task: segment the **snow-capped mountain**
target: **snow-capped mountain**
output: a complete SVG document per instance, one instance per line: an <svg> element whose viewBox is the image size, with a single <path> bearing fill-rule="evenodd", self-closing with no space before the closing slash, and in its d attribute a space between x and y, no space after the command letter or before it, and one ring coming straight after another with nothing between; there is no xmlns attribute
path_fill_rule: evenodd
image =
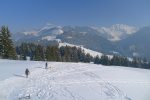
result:
<svg viewBox="0 0 150 100"><path fill-rule="evenodd" d="M16 44L19 44L23 42L31 42L38 43L46 45L51 44L57 44L59 42L65 42L77 45L82 45L87 48L92 49L96 51L101 51L106 53L107 52L111 52L111 50L116 51L116 49L113 44L108 40L102 36L100 36L98 31L89 27L70 26L63 26L63 27L55 25L54 25L49 24L44 27L38 30L29 32L29 31L16 34L13 35L15 41L16 39ZM21 34L20 39L18 36Z"/></svg>
<svg viewBox="0 0 150 100"><path fill-rule="evenodd" d="M133 34L139 30L137 27L127 25L123 24L117 24L113 25L109 27L99 27L101 28L95 27L90 27L96 30L101 33L101 35L108 39L108 40L113 41L118 41L123 39L127 37L132 34Z"/></svg>
<svg viewBox="0 0 150 100"><path fill-rule="evenodd" d="M42 28L38 30L34 30L22 32L18 34L16 34L14 35L15 39L16 40L18 41L19 39L23 40L21 39L25 38L23 39L28 38L26 39L31 38L37 37L38 39L38 41L45 40L49 40L47 41L54 40L61 40L56 37L64 33L65 32L63 31L72 33L74 32L78 32L78 34L82 34L83 36L87 34L85 33L89 33L101 36L102 37L108 39L106 40L114 41L118 41L124 39L130 35L138 31L139 29L136 27L123 24L117 24L113 25L110 27L99 27L101 28L92 26L90 27L85 27L69 26L64 26L64 27L56 25L50 24L45 24L47 25ZM74 37L70 36L67 36L68 39L72 39ZM20 35L20 38L19 37Z"/></svg>
<svg viewBox="0 0 150 100"><path fill-rule="evenodd" d="M18 45L23 42L30 42L42 44L47 45L51 44L52 45L56 45L61 42L65 42L71 44L77 45L81 45L86 48L99 52L107 54L113 54L117 52L117 54L126 56L130 57L135 56L141 56L150 59L150 56L149 49L145 49L145 48L149 48L149 32L149 27L145 28L139 28L132 26L120 24L113 25L110 27L102 27L100 28L96 27L76 26L61 26L50 24L48 24L42 28L38 30L35 30L18 33L14 34L13 37L15 41L15 44Z"/></svg>
<svg viewBox="0 0 150 100"><path fill-rule="evenodd" d="M61 26L55 26L53 27L47 27L46 29L46 27L42 29L38 32L39 37L41 37L41 40L54 41L52 40L61 41L61 40L56 38L57 36L62 34L65 32L63 31Z"/></svg>
<svg viewBox="0 0 150 100"><path fill-rule="evenodd" d="M15 41L15 44L18 45L23 42L34 43L39 43L47 45L50 44L56 44L61 41L61 40L57 38L57 36L63 34L64 31L63 30L61 26L59 26L51 24L47 24L47 25L37 30L34 30L22 32L14 34L13 37Z"/></svg>

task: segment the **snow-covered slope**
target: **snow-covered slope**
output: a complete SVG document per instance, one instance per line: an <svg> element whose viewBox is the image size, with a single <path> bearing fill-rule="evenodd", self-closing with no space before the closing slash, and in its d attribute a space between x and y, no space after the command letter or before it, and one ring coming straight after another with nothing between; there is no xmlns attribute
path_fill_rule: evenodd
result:
<svg viewBox="0 0 150 100"><path fill-rule="evenodd" d="M103 54L103 53L95 51L85 48L81 45L81 46L76 45L67 43L59 43L59 47L66 46L75 47L73 46L83 49L81 50L85 50L84 51L87 55L89 53L91 56L96 57L98 55L100 58ZM111 58L114 56L111 55L107 55Z"/></svg>
<svg viewBox="0 0 150 100"><path fill-rule="evenodd" d="M113 66L105 66L92 64L78 63L72 63L52 62L48 62L49 69L44 69L45 62L20 61L0 60L0 75L4 75L4 73L6 74L7 78L0 81L0 100L56 100L150 100L150 80L149 75L150 77L150 71L148 70L140 69L128 68ZM29 78L25 78L24 72L25 68L26 65L30 70L30 74ZM2 70L5 66L7 70ZM21 68L18 70L19 66ZM7 76L8 72L10 74ZM13 68L14 70L11 69Z"/></svg>

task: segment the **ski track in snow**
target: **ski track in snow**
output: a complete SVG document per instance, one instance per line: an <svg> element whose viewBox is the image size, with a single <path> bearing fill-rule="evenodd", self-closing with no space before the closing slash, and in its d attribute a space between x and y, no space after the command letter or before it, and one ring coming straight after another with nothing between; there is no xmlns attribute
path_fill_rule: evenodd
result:
<svg viewBox="0 0 150 100"><path fill-rule="evenodd" d="M106 80L104 80L101 74L103 71L102 67L97 66L99 65L88 64L76 63L78 64L72 63L61 63L51 62L49 63L50 67L49 69L44 69L43 67L39 67L35 66L28 78L16 76L13 77L5 80L0 83L0 91L1 89L0 98L2 100L101 100L133 100L129 97L119 88Z"/></svg>

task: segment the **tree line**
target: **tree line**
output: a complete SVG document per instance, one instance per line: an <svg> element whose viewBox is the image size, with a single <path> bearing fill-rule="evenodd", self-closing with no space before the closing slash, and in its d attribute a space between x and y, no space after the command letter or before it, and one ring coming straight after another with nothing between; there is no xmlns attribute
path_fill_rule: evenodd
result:
<svg viewBox="0 0 150 100"><path fill-rule="evenodd" d="M113 57L111 58L105 55L103 55L100 57L98 56L94 58L94 63L97 64L107 65L110 66L108 65L123 66L132 67L137 68L141 68L150 69L150 62L149 62L144 58L145 59L135 57L131 59L132 58L122 57L124 56L113 55Z"/></svg>
<svg viewBox="0 0 150 100"><path fill-rule="evenodd" d="M88 53L85 53L83 49L79 47L72 47L66 46L62 47L54 46L45 46L47 47L37 44L38 45L31 43L22 43L21 45L16 47L16 51L19 56L19 59L26 60L27 55L31 60L38 61L52 61L69 62L88 62L86 63L92 62L96 64L108 65L123 66L132 67L141 68L145 68L150 69L150 63L145 59L137 58L129 59L129 58L116 55L114 55L111 57L106 55L102 55L101 57L98 56L94 57Z"/></svg>
<svg viewBox="0 0 150 100"><path fill-rule="evenodd" d="M76 47L71 47L67 46L63 47L53 46L44 46L37 44L38 45L31 43L22 43L21 45L16 47L16 51L19 56L18 55L18 59L25 60L28 58L26 57L30 57L30 60L39 61L54 61L71 62L89 62L93 61L94 58L89 54L85 54L84 50L80 48Z"/></svg>
<svg viewBox="0 0 150 100"><path fill-rule="evenodd" d="M150 69L150 61L149 63L146 59L134 58L130 60L130 59L126 57L120 56L115 55L111 57L106 55L102 55L101 57L98 56L94 57L88 53L85 53L84 50L79 47L71 47L67 46L63 47L54 46L48 45L50 46L43 46L39 44L27 43L23 43L20 45L16 47L14 47L13 42L11 38L11 34L7 26L2 26L0 32L0 58L7 59L13 59L26 60L28 56L31 59L29 60L38 61L51 61L70 62L88 62L86 63L92 62L96 64L110 65L123 66L133 67L140 68L145 68Z"/></svg>

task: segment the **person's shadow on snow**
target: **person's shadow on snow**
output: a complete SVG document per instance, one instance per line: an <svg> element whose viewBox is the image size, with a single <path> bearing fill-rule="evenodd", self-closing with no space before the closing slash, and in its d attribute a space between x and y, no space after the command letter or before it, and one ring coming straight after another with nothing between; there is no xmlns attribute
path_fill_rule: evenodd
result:
<svg viewBox="0 0 150 100"><path fill-rule="evenodd" d="M25 78L27 77L23 75L13 74L14 76L19 77Z"/></svg>

